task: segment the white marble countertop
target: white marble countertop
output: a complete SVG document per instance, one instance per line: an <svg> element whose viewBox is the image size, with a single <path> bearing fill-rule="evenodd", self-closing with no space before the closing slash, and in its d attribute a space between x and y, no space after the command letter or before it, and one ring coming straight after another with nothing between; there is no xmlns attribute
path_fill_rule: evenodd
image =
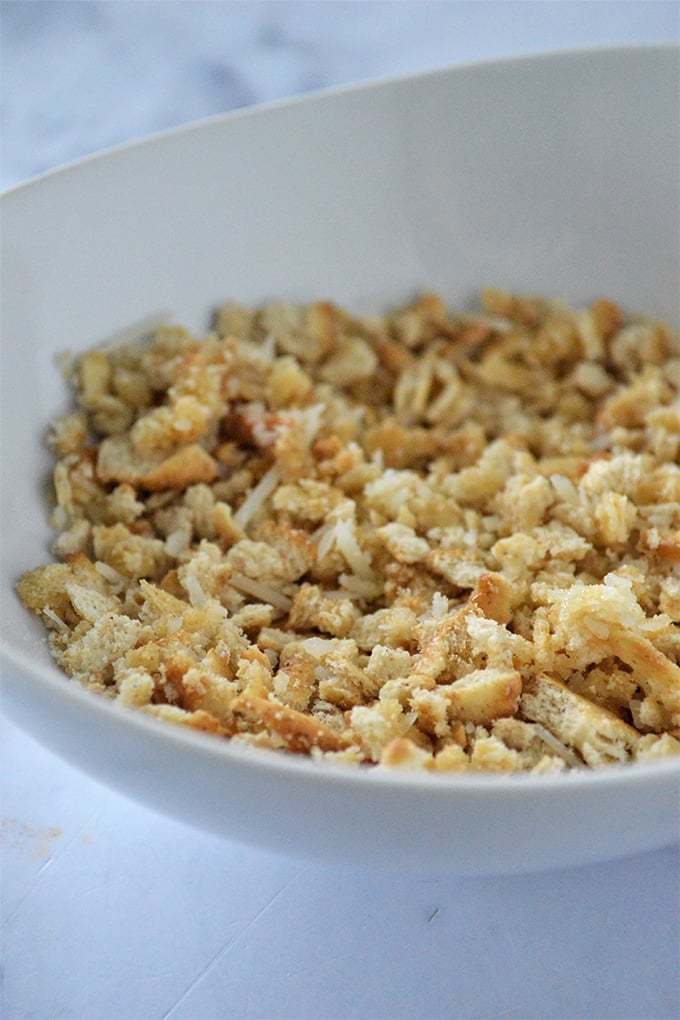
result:
<svg viewBox="0 0 680 1020"><path fill-rule="evenodd" d="M319 88L450 64L517 54L577 47L675 40L680 34L680 8L674 0L498 0L451 2L444 0L380 0L284 2L194 0L2 0L2 185L3 189L49 168L107 146L208 115Z"/></svg>
<svg viewBox="0 0 680 1020"><path fill-rule="evenodd" d="M63 764L4 719L0 721L2 765L2 1015L9 1020L115 1020L241 1018L463 1018L672 1020L680 1015L680 860L677 847L590 868L506 879L410 878L287 860L204 835L129 802ZM87 153L201 116L322 87L461 61L576 46L678 40L680 7L676 2L310 2L32 2L2 2L2 188Z"/></svg>

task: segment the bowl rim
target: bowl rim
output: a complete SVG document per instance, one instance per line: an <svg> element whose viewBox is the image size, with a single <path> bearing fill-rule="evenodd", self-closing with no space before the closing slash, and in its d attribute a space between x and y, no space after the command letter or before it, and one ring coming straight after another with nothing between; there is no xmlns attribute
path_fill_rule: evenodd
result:
<svg viewBox="0 0 680 1020"><path fill-rule="evenodd" d="M531 63L549 63L577 59L662 53L674 54L678 60L678 73L680 82L680 40L667 39L647 42L600 43L582 46L576 45L497 56L492 55L403 72L393 72L346 83L334 84L303 92L203 116L103 147L65 161L0 190L0 201L41 183L49 178L76 170L106 158L170 139L181 134L187 134L246 118L252 118L285 108L309 105L355 93L378 90L431 78L455 76L461 73L476 73L492 68Z"/></svg>
<svg viewBox="0 0 680 1020"><path fill-rule="evenodd" d="M536 793L646 785L670 778L680 779L680 756L537 775L526 773L443 772L355 765L249 746L153 718L136 709L123 706L87 690L52 664L37 663L23 651L9 646L4 635L0 633L0 660L5 670L30 675L34 684L44 688L65 705L72 699L82 712L100 720L109 728L126 727L138 740L180 750L182 754L238 767L265 778L282 774L309 782L356 789L390 788L405 792L418 790L419 795L451 797L456 794L526 796L529 791ZM405 72L383 75L264 102L195 119L100 149L52 167L1 191L0 202L6 204L57 177L76 172L114 156L176 138L287 108L326 102L352 93L372 91L423 80L482 73L487 69L629 56L663 54L676 56L680 82L680 41L665 40L640 43L598 44L486 57ZM11 598L18 599L12 581L3 574L3 586ZM5 711L7 679L0 681L0 707ZM30 733L30 724L18 723ZM12 719L14 711L5 712Z"/></svg>

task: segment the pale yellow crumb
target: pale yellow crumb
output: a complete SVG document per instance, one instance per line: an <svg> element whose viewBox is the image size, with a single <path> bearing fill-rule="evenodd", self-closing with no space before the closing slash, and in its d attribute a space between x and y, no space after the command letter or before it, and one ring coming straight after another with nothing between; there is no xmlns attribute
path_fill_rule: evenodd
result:
<svg viewBox="0 0 680 1020"><path fill-rule="evenodd" d="M149 340L85 352L69 372L76 405L52 427L55 562L28 572L16 584L20 598L44 623L53 657L73 679L131 709L250 747L306 755L331 763L432 772L549 773L680 755L680 347L672 329L601 299L576 310L559 301L486 287L478 311L451 311L439 295L427 293L385 314L361 318L327 300L251 308L231 302L217 311L213 333L200 339L181 327L160 326Z"/></svg>

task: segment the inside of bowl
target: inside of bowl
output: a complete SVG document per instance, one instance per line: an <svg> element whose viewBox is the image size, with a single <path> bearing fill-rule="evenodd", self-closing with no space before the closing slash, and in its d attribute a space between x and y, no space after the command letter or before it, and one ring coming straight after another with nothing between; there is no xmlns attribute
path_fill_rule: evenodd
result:
<svg viewBox="0 0 680 1020"><path fill-rule="evenodd" d="M451 304L469 304L480 287L487 284L562 297L576 303L607 295L629 309L677 320L679 189L678 62L675 48L662 47L562 55L448 70L338 92L214 120L115 151L38 180L5 197L3 213L3 447L2 484L3 628L7 643L45 657L37 626L15 599L11 586L22 572L45 560L51 539L44 496L51 463L43 442L48 422L63 409L68 394L55 360L57 353L91 346L149 317L170 313L194 329L206 329L214 305L231 298L254 303L278 297L298 302L327 297L365 314L404 300L422 288L439 290Z"/></svg>

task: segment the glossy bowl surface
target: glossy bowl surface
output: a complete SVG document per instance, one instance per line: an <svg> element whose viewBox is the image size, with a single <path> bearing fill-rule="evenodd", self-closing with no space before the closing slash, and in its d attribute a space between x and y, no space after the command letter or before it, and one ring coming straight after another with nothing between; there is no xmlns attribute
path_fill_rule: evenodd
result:
<svg viewBox="0 0 680 1020"><path fill-rule="evenodd" d="M418 288L438 289L451 305L467 304L484 284L563 297L576 305L603 296L678 323L680 138L678 48L665 46L556 54L462 67L345 89L213 119L108 152L34 180L2 198L2 574L3 706L10 715L52 750L101 780L148 805L215 832L283 852L377 866L476 874L523 871L599 861L663 846L678 840L680 825L680 761L557 776L433 776L344 768L242 749L125 711L69 683L48 658L42 626L19 605L12 587L22 572L47 560L50 537L44 491L51 460L43 445L46 426L66 406L67 394L55 362L57 352L82 350L161 314L204 331L212 308L229 298L249 302L330 298L364 314L410 298Z"/></svg>

